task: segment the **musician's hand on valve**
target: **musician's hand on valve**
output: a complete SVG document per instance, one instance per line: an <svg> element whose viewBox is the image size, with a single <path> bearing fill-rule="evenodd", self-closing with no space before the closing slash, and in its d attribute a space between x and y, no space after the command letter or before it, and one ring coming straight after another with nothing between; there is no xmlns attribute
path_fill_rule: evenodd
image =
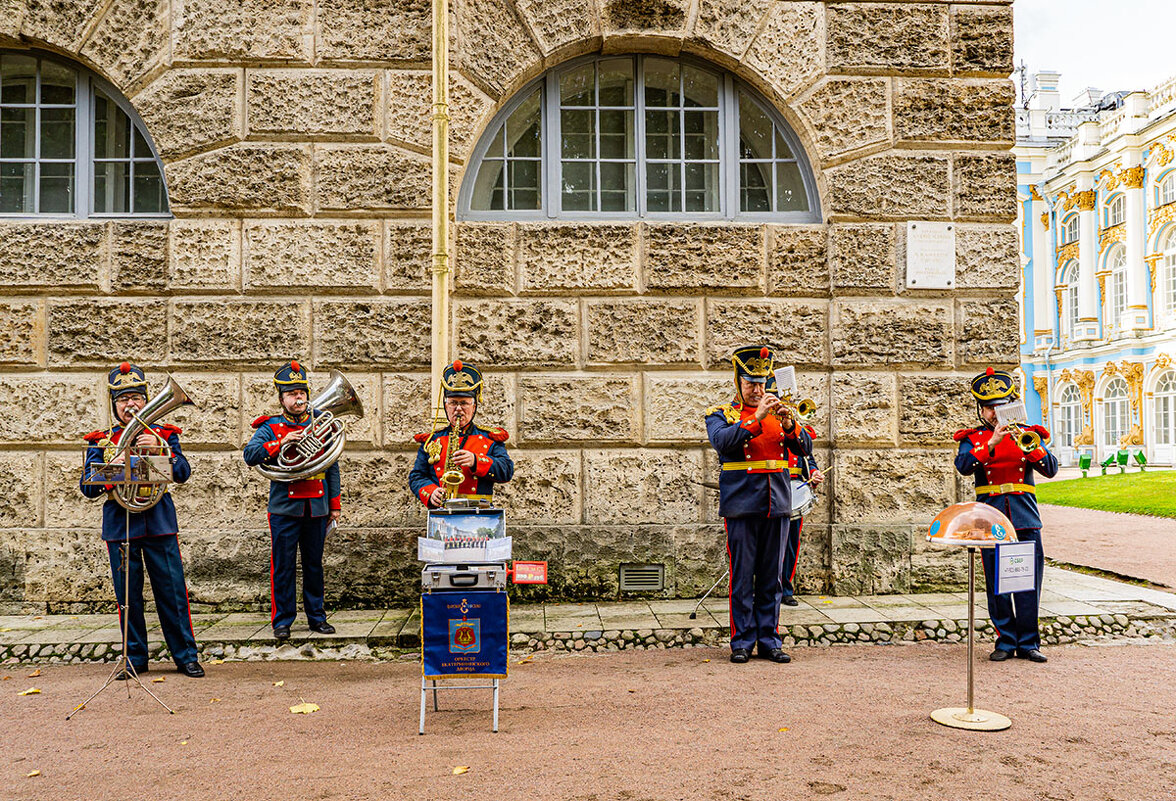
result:
<svg viewBox="0 0 1176 801"><path fill-rule="evenodd" d="M754 417L757 422L761 422L770 414L776 411L780 405L780 400L773 395L764 395L757 408Z"/></svg>
<svg viewBox="0 0 1176 801"><path fill-rule="evenodd" d="M152 434L144 432L144 433L139 434L135 441L135 446L138 448L147 448L159 446L159 440Z"/></svg>
<svg viewBox="0 0 1176 801"><path fill-rule="evenodd" d="M294 429L286 433L279 442L283 445L300 441L305 435L306 429L298 428L300 429Z"/></svg>
<svg viewBox="0 0 1176 801"><path fill-rule="evenodd" d="M438 487L429 495L429 506L434 507L440 507L445 499L445 489Z"/></svg>
<svg viewBox="0 0 1176 801"><path fill-rule="evenodd" d="M1004 437L1008 434L1008 430L1003 423L998 423L994 429L988 443L988 449L990 454L994 453L995 448Z"/></svg>
<svg viewBox="0 0 1176 801"><path fill-rule="evenodd" d="M460 468L471 468L475 465L476 458L474 454L467 450L461 449L454 452L453 460Z"/></svg>

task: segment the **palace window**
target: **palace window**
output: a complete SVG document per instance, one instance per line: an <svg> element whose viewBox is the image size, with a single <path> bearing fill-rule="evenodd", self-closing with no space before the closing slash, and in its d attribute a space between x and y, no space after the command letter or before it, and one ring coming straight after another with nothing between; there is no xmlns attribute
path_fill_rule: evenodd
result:
<svg viewBox="0 0 1176 801"><path fill-rule="evenodd" d="M692 60L639 55L582 59L554 69L519 93L491 125L476 148L458 206L464 219L614 218L767 219L788 222L820 221L814 179L796 137L778 114L758 94L731 75Z"/></svg>
<svg viewBox="0 0 1176 801"><path fill-rule="evenodd" d="M1168 370L1158 378L1154 393L1155 409L1155 430L1156 444L1163 445L1169 445L1176 444L1176 370Z"/></svg>
<svg viewBox="0 0 1176 801"><path fill-rule="evenodd" d="M1127 283L1125 249L1121 246L1115 245L1106 262L1112 271L1109 277L1108 298L1108 309L1111 325L1118 327L1127 308Z"/></svg>
<svg viewBox="0 0 1176 801"><path fill-rule="evenodd" d="M1169 325L1176 325L1176 236L1169 235L1163 258L1162 269L1157 285L1159 306L1166 316Z"/></svg>
<svg viewBox="0 0 1176 801"><path fill-rule="evenodd" d="M1167 176L1162 179L1157 189L1157 206L1162 206L1176 201L1176 172L1170 172Z"/></svg>
<svg viewBox="0 0 1176 801"><path fill-rule="evenodd" d="M1059 434L1062 447L1073 447L1075 438L1081 433L1082 412L1080 392L1076 385L1068 384L1061 392L1059 424L1060 428Z"/></svg>
<svg viewBox="0 0 1176 801"><path fill-rule="evenodd" d="M1075 213L1066 218L1063 222L1061 228L1061 239L1060 244L1068 244L1077 241L1079 236L1079 215Z"/></svg>
<svg viewBox="0 0 1176 801"><path fill-rule="evenodd" d="M1129 412L1128 389L1126 381L1119 377L1115 377L1109 383L1104 394L1103 412L1104 434L1103 442L1107 449L1118 450L1120 441L1128 433L1129 425Z"/></svg>
<svg viewBox="0 0 1176 801"><path fill-rule="evenodd" d="M1123 223L1125 218L1124 205L1124 195L1122 193L1114 195L1107 205L1105 213L1105 220L1104 227L1111 227Z"/></svg>
<svg viewBox="0 0 1176 801"><path fill-rule="evenodd" d="M159 216L168 214L167 194L160 163L143 126L131 108L111 86L83 68L29 51L0 51L0 216L23 217Z"/></svg>
<svg viewBox="0 0 1176 801"><path fill-rule="evenodd" d="M1071 262L1068 268L1064 270L1065 285L1066 287L1063 295L1064 331L1070 338L1074 337L1079 321L1079 306L1078 302L1079 292L1079 267L1077 263Z"/></svg>

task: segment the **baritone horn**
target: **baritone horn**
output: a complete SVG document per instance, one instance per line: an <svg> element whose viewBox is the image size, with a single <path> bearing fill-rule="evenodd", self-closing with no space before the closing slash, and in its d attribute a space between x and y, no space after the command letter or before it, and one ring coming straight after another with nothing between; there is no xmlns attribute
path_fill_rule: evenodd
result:
<svg viewBox="0 0 1176 801"><path fill-rule="evenodd" d="M183 406L196 404L174 378L169 375L165 387L141 409L134 414L131 421L122 432L113 459L123 456L129 467L131 457L135 459L132 449L137 438L146 431L152 434L158 441L158 446L151 446L152 452L158 448L159 453L141 457L152 463L152 459L159 458L159 465L152 464L151 472L167 479L157 483L134 485L116 484L113 493L113 498L119 505L132 512L144 512L156 505L162 498L171 479L170 466L172 451L166 439L153 431L150 427L171 412Z"/></svg>
<svg viewBox="0 0 1176 801"><path fill-rule="evenodd" d="M307 479L326 470L340 458L346 442L345 426L339 418L349 416L363 418L364 411L358 395L352 386L340 372L332 369L326 387L308 403L308 411L312 417L301 440L285 444L278 453L276 463L255 465L254 469L268 480L287 483Z"/></svg>

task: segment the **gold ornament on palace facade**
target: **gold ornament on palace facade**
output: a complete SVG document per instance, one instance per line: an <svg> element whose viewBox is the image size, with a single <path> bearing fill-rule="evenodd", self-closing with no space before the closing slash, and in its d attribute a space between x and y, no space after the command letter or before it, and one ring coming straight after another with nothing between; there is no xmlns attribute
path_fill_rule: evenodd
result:
<svg viewBox="0 0 1176 801"><path fill-rule="evenodd" d="M1075 193L1071 199L1076 203L1080 211L1093 211L1096 207L1096 193L1093 189Z"/></svg>
<svg viewBox="0 0 1176 801"><path fill-rule="evenodd" d="M1125 223L1121 223L1103 230L1100 235L1100 240L1099 253L1100 257L1111 244L1125 241L1126 228Z"/></svg>
<svg viewBox="0 0 1176 801"><path fill-rule="evenodd" d="M1127 167L1122 171L1121 178L1124 187L1130 189L1142 188L1144 180L1145 169L1141 166Z"/></svg>

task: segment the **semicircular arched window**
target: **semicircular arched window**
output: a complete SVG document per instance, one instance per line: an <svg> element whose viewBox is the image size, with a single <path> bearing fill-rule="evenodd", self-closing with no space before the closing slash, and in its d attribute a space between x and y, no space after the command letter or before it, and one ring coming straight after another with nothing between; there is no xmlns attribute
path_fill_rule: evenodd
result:
<svg viewBox="0 0 1176 801"><path fill-rule="evenodd" d="M0 54L0 217L25 217L167 216L168 208L166 186L157 153L143 125L127 101L109 84L85 68L35 52L3 50Z"/></svg>
<svg viewBox="0 0 1176 801"><path fill-rule="evenodd" d="M820 220L816 189L808 162L794 133L764 99L732 75L694 60L637 55L591 57L560 66L528 85L497 115L476 147L458 203L462 219L635 219L639 218L764 219L787 222L815 222Z"/></svg>

